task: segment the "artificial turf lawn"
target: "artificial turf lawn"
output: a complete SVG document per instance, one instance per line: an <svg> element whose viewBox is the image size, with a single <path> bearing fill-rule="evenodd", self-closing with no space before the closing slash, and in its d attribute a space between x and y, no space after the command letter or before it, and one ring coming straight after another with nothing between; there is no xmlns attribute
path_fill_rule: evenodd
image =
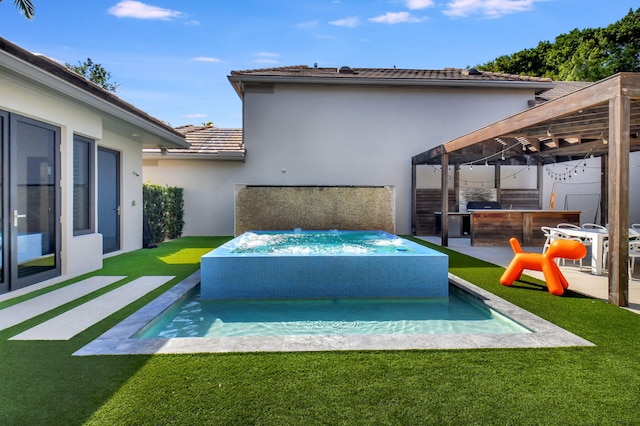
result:
<svg viewBox="0 0 640 426"><path fill-rule="evenodd" d="M449 254L451 272L502 297L595 343L595 347L539 349L488 349L484 350L269 353L75 357L70 355L197 269L199 255L229 238L182 238L157 247L107 259L99 275L126 275L132 279L142 275L177 275L176 279L67 342L7 341L9 337L53 316L52 312L0 333L0 425L75 424L117 425L170 424L439 424L640 424L640 315L569 292L563 298L550 295L540 281L527 278L510 288L497 284L503 269L452 251L434 247ZM55 311L63 311L79 303L73 302ZM13 304L5 301L0 308Z"/></svg>

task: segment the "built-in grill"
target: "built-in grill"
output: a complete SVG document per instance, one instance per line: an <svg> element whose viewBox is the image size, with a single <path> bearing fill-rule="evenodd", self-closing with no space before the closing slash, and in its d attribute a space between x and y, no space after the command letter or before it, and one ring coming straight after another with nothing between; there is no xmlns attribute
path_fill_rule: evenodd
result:
<svg viewBox="0 0 640 426"><path fill-rule="evenodd" d="M493 201L469 201L467 204L467 210L473 210L494 209L500 209L502 208L499 202Z"/></svg>

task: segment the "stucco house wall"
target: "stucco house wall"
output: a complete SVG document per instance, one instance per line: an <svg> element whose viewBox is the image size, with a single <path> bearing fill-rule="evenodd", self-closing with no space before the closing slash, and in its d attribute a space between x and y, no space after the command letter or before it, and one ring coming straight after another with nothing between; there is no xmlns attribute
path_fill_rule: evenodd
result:
<svg viewBox="0 0 640 426"><path fill-rule="evenodd" d="M21 116L60 128L60 233L59 238L61 246L60 267L60 276L46 281L44 285L102 268L103 256L102 235L97 231L98 223L97 195L93 201L94 231L83 235L73 235L74 185L73 172L74 154L74 134L96 141L92 153L98 172L97 150L101 147L119 152L120 161L120 248L115 254L142 248L142 149L144 145L187 146L182 137L168 126L156 122L144 113L93 86L74 74L69 76L64 68L50 61L30 54L0 38L0 110L16 116ZM93 175L94 194L97 190L98 176ZM8 238L3 249L9 251ZM3 140L7 148L10 140ZM87 92L82 87L90 87ZM14 289L9 282L9 290Z"/></svg>
<svg viewBox="0 0 640 426"><path fill-rule="evenodd" d="M411 178L411 157L417 153L527 108L528 102L535 97L534 88L435 87L329 86L298 84L276 84L267 89L245 87L243 105L243 135L247 153L245 163L214 161L192 161L165 159L144 161L144 179L159 184L183 187L185 191L185 222L184 235L233 235L233 204L234 184L263 185L385 185L396 186L396 231L401 234L410 234Z"/></svg>

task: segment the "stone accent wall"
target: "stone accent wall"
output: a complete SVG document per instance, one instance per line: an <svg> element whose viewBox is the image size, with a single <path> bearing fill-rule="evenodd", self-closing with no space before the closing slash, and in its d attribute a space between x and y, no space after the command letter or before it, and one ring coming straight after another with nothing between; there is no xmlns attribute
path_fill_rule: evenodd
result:
<svg viewBox="0 0 640 426"><path fill-rule="evenodd" d="M250 230L291 230L297 228L309 230L381 230L395 234L395 186L267 186L235 185L235 224L234 231L236 236Z"/></svg>

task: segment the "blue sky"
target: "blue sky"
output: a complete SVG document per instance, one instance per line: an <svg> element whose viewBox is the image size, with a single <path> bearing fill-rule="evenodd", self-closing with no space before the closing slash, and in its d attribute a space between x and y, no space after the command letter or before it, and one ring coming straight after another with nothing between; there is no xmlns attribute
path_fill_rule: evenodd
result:
<svg viewBox="0 0 640 426"><path fill-rule="evenodd" d="M573 29L604 27L622 18L631 9L640 7L638 0L289 0L182 1L172 0L33 0L37 12L31 22L18 13L13 0L0 0L0 36L32 52L45 55L61 62L76 64L90 58L112 73L112 81L120 84L117 95L150 114L174 126L212 122L219 127L241 127L241 101L227 80L230 71L290 65L333 67L347 66L356 67L436 69L472 66L536 45Z"/></svg>

